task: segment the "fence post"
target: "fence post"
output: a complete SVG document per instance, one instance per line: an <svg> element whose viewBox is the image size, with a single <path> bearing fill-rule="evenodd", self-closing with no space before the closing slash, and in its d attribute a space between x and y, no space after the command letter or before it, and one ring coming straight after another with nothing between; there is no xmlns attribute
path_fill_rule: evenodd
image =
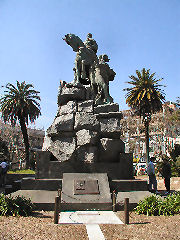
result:
<svg viewBox="0 0 180 240"><path fill-rule="evenodd" d="M125 224L129 224L129 198L125 198L124 205L124 210Z"/></svg>
<svg viewBox="0 0 180 240"><path fill-rule="evenodd" d="M112 200L113 203L113 212L116 212L116 194L115 189L112 194L113 196L112 195L113 201Z"/></svg>
<svg viewBox="0 0 180 240"><path fill-rule="evenodd" d="M54 224L58 224L59 220L59 201L60 197L58 196L56 196L55 199L55 203L54 216Z"/></svg>

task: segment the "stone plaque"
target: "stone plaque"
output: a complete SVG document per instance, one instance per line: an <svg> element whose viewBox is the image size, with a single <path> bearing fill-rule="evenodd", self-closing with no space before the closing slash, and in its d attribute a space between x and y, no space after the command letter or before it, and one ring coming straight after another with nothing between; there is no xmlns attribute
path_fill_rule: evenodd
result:
<svg viewBox="0 0 180 240"><path fill-rule="evenodd" d="M100 193L99 190L98 180L74 180L74 193L75 195L88 194L98 194Z"/></svg>

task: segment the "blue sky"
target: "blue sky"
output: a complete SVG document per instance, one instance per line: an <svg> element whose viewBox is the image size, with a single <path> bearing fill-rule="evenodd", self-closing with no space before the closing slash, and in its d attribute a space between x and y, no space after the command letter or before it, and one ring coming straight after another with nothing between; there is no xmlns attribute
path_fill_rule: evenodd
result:
<svg viewBox="0 0 180 240"><path fill-rule="evenodd" d="M125 100L125 93L122 89L128 86L125 82L129 80L128 76L134 74L136 69L150 68L152 72L156 72L156 78L164 78L162 84L166 85L165 91L167 100L176 101L176 97L180 96L180 0L93 0L89 1L85 0L0 0L0 86L9 82L14 83L18 80L27 82L33 84L36 90L40 91L42 116L35 123L36 127L45 129L51 125L57 110L57 91L60 79L70 83L73 79L73 68L75 56L75 52L62 39L66 33L73 33L77 35L84 41L88 32L92 33L99 46L98 55L105 53L109 55L110 60L109 65L117 73L114 81L110 83L110 92L115 102L120 104L120 110L128 109ZM1 88L0 93L4 93Z"/></svg>

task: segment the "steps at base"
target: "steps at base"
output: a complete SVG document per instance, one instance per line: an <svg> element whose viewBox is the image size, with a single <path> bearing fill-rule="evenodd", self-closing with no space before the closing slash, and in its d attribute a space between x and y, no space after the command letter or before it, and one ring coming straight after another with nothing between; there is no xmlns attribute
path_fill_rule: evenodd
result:
<svg viewBox="0 0 180 240"><path fill-rule="evenodd" d="M116 192L120 192L133 191L147 191L148 189L148 185L146 180L141 180L134 179L130 180L112 180L110 183L110 185L111 191L116 190Z"/></svg>
<svg viewBox="0 0 180 240"><path fill-rule="evenodd" d="M53 191L57 191L57 190L62 188L62 179L43 179L27 178L23 178L22 180L21 189L24 190L44 190Z"/></svg>

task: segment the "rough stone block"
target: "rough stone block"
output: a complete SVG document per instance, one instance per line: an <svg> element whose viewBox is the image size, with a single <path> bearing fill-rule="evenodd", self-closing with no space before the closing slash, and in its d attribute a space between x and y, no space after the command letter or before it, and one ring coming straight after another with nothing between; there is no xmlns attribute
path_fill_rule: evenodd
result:
<svg viewBox="0 0 180 240"><path fill-rule="evenodd" d="M83 130L79 130L76 134L77 138L77 145L80 146L84 145L89 144L93 145L97 143L97 132L94 132L90 130L85 129L81 129Z"/></svg>
<svg viewBox="0 0 180 240"><path fill-rule="evenodd" d="M86 112L93 113L93 100L89 100L87 101L79 102L78 105L78 112Z"/></svg>
<svg viewBox="0 0 180 240"><path fill-rule="evenodd" d="M49 136L54 135L52 134L56 134L61 131L73 131L74 123L74 114L65 114L67 115L62 115L56 118L51 126L48 130L47 132Z"/></svg>
<svg viewBox="0 0 180 240"><path fill-rule="evenodd" d="M76 113L77 109L77 105L76 101L69 101L68 103L59 107L59 115L63 115L68 114Z"/></svg>
<svg viewBox="0 0 180 240"><path fill-rule="evenodd" d="M94 108L94 113L105 113L114 112L118 112L119 110L119 105L116 103L108 103L110 104L99 105L95 107Z"/></svg>
<svg viewBox="0 0 180 240"><path fill-rule="evenodd" d="M57 128L55 126L54 121L51 126L46 130L48 131L46 131L48 136L50 137L57 134L58 132L57 133Z"/></svg>
<svg viewBox="0 0 180 240"><path fill-rule="evenodd" d="M42 151L46 151L51 144L52 142L51 138L47 136L46 137L45 135L44 140L42 148Z"/></svg>
<svg viewBox="0 0 180 240"><path fill-rule="evenodd" d="M101 118L100 120L99 118L100 124L100 134L102 137L115 138L119 138L121 134L121 128L122 128L120 123L120 119L114 118L108 118L110 119L105 118Z"/></svg>
<svg viewBox="0 0 180 240"><path fill-rule="evenodd" d="M97 161L97 147L93 146L79 146L78 148L77 146L77 151L76 155L77 161L87 162L88 163L92 163Z"/></svg>
<svg viewBox="0 0 180 240"><path fill-rule="evenodd" d="M87 129L91 130L95 130L95 131L99 129L99 123L95 115L94 115L90 113L81 112L77 112L75 116L75 122L74 129L76 130Z"/></svg>
<svg viewBox="0 0 180 240"><path fill-rule="evenodd" d="M72 160L73 158L73 154L75 150L76 145L75 142L75 138L61 138L61 139L54 141L48 149L57 159L59 161L63 162L68 160Z"/></svg>
<svg viewBox="0 0 180 240"><path fill-rule="evenodd" d="M80 88L74 87L63 87L62 90L61 94L58 99L58 105L62 105L68 102L68 101L75 100L85 100L86 98L86 89L84 87Z"/></svg>
<svg viewBox="0 0 180 240"><path fill-rule="evenodd" d="M122 112L111 112L107 113L103 113L95 114L98 119L106 119L115 118L120 120L124 117L123 116Z"/></svg>

